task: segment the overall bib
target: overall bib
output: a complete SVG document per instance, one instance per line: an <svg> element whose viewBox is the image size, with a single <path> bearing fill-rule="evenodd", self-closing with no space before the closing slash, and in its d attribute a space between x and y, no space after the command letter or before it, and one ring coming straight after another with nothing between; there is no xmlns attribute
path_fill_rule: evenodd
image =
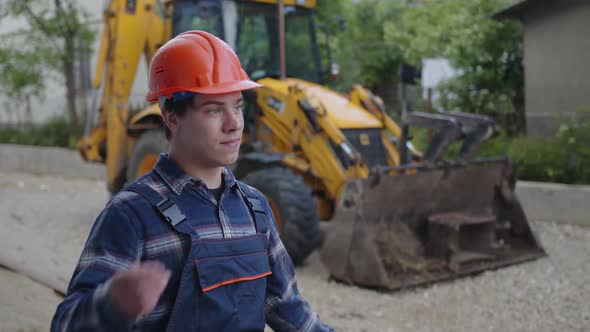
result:
<svg viewBox="0 0 590 332"><path fill-rule="evenodd" d="M268 257L268 243L266 235L268 228L266 212L256 194L246 186L238 184L238 189L250 211L253 218L256 231L255 235L236 238L220 239L208 239L200 238L191 225L191 221L182 212L176 203L174 195L164 197L145 184L136 182L123 190L135 192L147 199L150 203L175 230L191 237L191 246L184 266L176 299L166 331L263 331L265 326L264 306L266 291L266 276L271 274Z"/></svg>

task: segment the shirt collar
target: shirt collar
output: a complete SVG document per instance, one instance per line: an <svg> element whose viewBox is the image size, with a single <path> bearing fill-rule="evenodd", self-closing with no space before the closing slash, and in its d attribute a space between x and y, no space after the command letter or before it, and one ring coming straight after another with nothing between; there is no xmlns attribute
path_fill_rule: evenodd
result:
<svg viewBox="0 0 590 332"><path fill-rule="evenodd" d="M192 177L185 172L178 163L169 157L169 154L165 153L161 153L157 162L154 168L155 172L160 175L160 176L167 185L175 194L180 195L184 188L189 183L194 183L198 186L206 187L205 183L200 179ZM226 188L231 188L237 184L236 180L232 172L225 166L222 173L223 179L223 186Z"/></svg>

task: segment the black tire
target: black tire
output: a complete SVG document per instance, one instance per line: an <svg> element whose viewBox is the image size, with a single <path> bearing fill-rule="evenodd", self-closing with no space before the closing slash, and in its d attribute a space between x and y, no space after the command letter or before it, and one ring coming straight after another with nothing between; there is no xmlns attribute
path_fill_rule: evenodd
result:
<svg viewBox="0 0 590 332"><path fill-rule="evenodd" d="M140 175L139 168L143 160L149 155L154 155L159 156L159 154L168 150L169 143L165 136L164 131L160 129L153 129L145 132L141 134L134 147L130 157L126 173L126 183L130 183L143 174Z"/></svg>
<svg viewBox="0 0 590 332"><path fill-rule="evenodd" d="M252 172L246 175L243 181L261 191L270 202L274 202L279 215L280 235L282 241L295 265L301 265L305 259L317 248L322 244L324 235L320 227L316 209L316 202L309 187L304 183L303 178L292 173L289 169L278 167L273 167Z"/></svg>

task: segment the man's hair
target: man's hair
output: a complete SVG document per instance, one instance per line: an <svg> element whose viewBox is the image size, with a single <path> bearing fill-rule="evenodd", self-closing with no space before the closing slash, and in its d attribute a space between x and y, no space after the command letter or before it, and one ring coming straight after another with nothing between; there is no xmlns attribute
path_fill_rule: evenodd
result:
<svg viewBox="0 0 590 332"><path fill-rule="evenodd" d="M190 98L178 101L174 101L171 97L165 100L164 106L161 112L172 112L176 114L179 119L185 116L189 108L188 106L192 103L193 98ZM169 140L171 136L171 132L167 125L164 123L165 136Z"/></svg>

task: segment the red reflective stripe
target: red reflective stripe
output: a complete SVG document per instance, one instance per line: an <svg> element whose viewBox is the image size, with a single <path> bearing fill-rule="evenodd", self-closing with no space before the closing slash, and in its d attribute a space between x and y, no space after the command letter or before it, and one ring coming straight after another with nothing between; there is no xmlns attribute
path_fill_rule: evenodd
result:
<svg viewBox="0 0 590 332"><path fill-rule="evenodd" d="M268 272L266 273L254 276L237 278L221 282L210 286L203 289L204 293L209 291L228 284L236 283L242 281L246 281L255 280L272 274L272 272Z"/></svg>

